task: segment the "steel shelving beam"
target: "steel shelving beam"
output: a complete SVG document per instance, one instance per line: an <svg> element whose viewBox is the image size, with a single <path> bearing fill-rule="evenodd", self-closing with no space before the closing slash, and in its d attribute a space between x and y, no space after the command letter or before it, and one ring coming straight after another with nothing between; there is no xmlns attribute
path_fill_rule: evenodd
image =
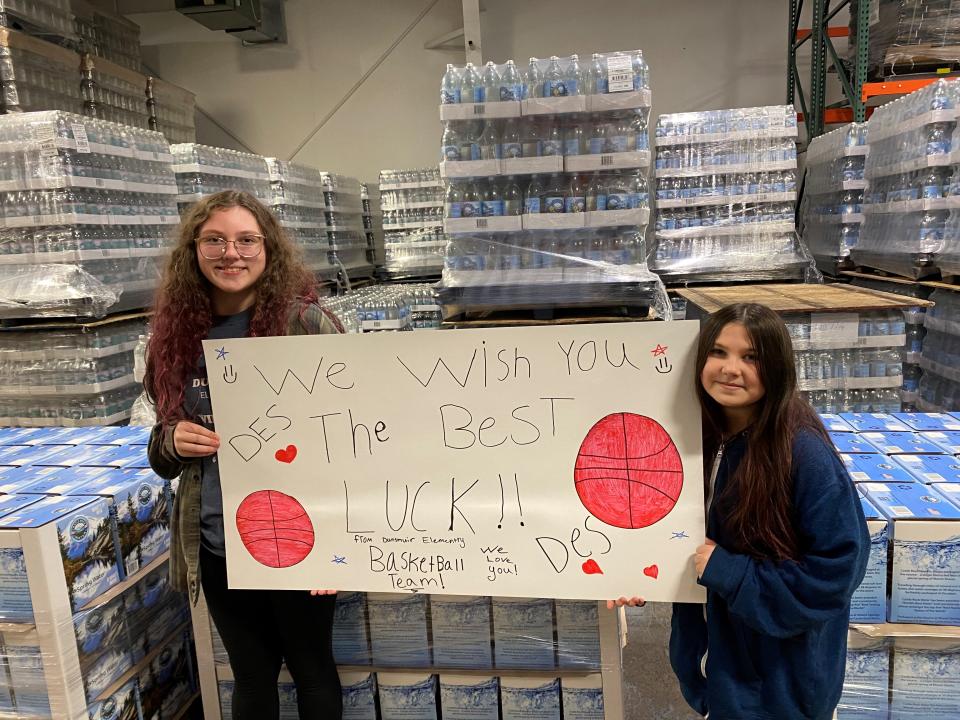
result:
<svg viewBox="0 0 960 720"><path fill-rule="evenodd" d="M850 0L841 0L833 6L831 0L813 0L811 29L799 30L799 17L803 7L803 0L788 0L789 4L787 90L787 102L799 104L806 124L808 140L823 133L828 119L825 115L828 55L837 73L847 102L852 110L853 120L860 122L866 120L866 106L862 90L866 80L869 36L869 1L861 0L857 5L858 18L856 38L857 49L851 74L843 64L831 38L850 34L841 28L830 28L829 23L841 10L851 5ZM797 52L809 40L811 44L811 70L808 96L804 94L797 66Z"/></svg>

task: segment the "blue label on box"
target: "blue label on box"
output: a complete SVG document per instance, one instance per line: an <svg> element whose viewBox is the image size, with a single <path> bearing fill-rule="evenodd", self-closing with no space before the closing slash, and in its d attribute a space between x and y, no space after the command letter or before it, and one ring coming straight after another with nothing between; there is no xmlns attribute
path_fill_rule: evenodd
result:
<svg viewBox="0 0 960 720"><path fill-rule="evenodd" d="M902 482L907 483L916 481L908 472L886 455L880 454L861 454L842 454L841 457L851 477L854 482Z"/></svg>
<svg viewBox="0 0 960 720"><path fill-rule="evenodd" d="M960 508L960 483L936 483L932 486L942 495L956 507Z"/></svg>
<svg viewBox="0 0 960 720"><path fill-rule="evenodd" d="M867 432L860 435L886 454L920 454L924 453L937 454L944 454L944 449L927 440L917 432Z"/></svg>
<svg viewBox="0 0 960 720"><path fill-rule="evenodd" d="M858 431L909 431L910 429L906 424L892 415L884 413L840 413L840 417L853 427Z"/></svg>
<svg viewBox="0 0 960 720"><path fill-rule="evenodd" d="M947 413L893 413L894 417L904 422L912 429L921 431L926 430L947 430L960 431L960 421Z"/></svg>
<svg viewBox="0 0 960 720"><path fill-rule="evenodd" d="M817 413L824 425L829 432L842 432L851 433L856 431L853 427L837 414L827 413Z"/></svg>
<svg viewBox="0 0 960 720"><path fill-rule="evenodd" d="M860 435L854 433L844 432L830 432L829 434L832 441L838 452L843 453L872 453L874 454L882 452L876 446Z"/></svg>
<svg viewBox="0 0 960 720"><path fill-rule="evenodd" d="M920 433L924 439L934 444L943 449L946 453L960 455L960 431L929 431Z"/></svg>
<svg viewBox="0 0 960 720"><path fill-rule="evenodd" d="M960 508L956 507L933 487L918 483L863 483L860 487L864 494L880 511L887 519L942 519L949 520L960 519Z"/></svg>
<svg viewBox="0 0 960 720"><path fill-rule="evenodd" d="M893 459L910 473L914 477L922 483L960 483L960 459L950 455L897 455Z"/></svg>

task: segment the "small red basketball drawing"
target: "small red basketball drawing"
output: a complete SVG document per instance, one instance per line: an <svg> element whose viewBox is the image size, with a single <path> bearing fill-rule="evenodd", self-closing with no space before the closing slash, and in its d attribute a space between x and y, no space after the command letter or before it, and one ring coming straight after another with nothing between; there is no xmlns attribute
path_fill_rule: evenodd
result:
<svg viewBox="0 0 960 720"><path fill-rule="evenodd" d="M682 463L676 445L661 425L649 417L631 413L615 413L605 417L592 426L581 444L574 470L575 487L584 507L598 519L612 526L628 529L637 529L650 526L666 517L677 503L683 484Z"/></svg>
<svg viewBox="0 0 960 720"><path fill-rule="evenodd" d="M265 566L276 568L290 567L302 561L312 550L314 543L314 532L312 524L304 508L295 498L275 490L261 490L248 495L239 506L236 515L237 529L244 545L253 558Z"/></svg>

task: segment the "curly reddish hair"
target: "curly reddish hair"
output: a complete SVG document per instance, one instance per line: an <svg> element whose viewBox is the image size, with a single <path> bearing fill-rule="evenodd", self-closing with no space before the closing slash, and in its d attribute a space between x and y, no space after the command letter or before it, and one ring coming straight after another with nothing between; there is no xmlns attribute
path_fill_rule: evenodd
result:
<svg viewBox="0 0 960 720"><path fill-rule="evenodd" d="M181 221L178 239L169 259L156 297L147 352L144 388L156 407L158 420L167 423L187 419L183 410L184 387L188 373L195 371L202 351L201 341L206 337L212 325L211 285L200 270L196 252L196 240L200 229L213 213L236 207L244 208L253 214L264 237L265 269L256 284L256 299L250 323L249 336L285 335L291 307L296 303L304 304L317 301L316 279L304 264L299 249L290 241L272 212L252 195L241 191L223 191L204 198L193 205Z"/></svg>

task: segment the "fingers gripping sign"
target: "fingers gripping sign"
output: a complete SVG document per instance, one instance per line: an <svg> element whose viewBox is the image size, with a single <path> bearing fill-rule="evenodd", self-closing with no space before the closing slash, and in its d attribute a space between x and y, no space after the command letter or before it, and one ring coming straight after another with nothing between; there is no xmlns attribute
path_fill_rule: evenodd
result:
<svg viewBox="0 0 960 720"><path fill-rule="evenodd" d="M219 450L220 444L219 436L214 432L200 425L186 421L180 421L174 429L174 446L178 455L185 458L195 458L206 457L214 454Z"/></svg>

